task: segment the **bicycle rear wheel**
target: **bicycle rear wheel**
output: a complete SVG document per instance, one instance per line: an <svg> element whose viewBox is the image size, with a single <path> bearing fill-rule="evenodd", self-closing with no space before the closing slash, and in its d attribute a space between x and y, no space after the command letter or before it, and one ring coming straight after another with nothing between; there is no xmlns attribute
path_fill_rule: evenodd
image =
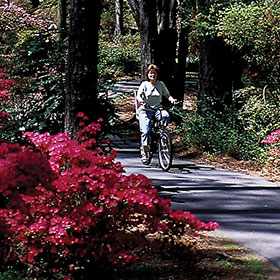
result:
<svg viewBox="0 0 280 280"><path fill-rule="evenodd" d="M160 136L158 144L158 155L160 167L161 167L163 171L167 171L170 169L172 162L173 158L172 147L172 143L170 134L167 130L163 130L160 134Z"/></svg>

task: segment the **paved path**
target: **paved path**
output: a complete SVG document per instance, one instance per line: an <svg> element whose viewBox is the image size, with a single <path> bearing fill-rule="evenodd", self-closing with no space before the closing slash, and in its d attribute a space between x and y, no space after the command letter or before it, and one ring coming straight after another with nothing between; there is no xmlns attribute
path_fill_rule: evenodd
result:
<svg viewBox="0 0 280 280"><path fill-rule="evenodd" d="M141 82L140 80L124 80L120 81L116 81L113 85L112 91L109 96L110 97L114 97L117 95L130 92L134 90L136 90L137 91ZM197 86L198 82L198 79L193 77L187 77L185 80L185 85L193 85Z"/></svg>
<svg viewBox="0 0 280 280"><path fill-rule="evenodd" d="M154 185L160 190L161 195L168 196L172 199L172 209L181 209L189 211L196 215L199 219L205 222L212 221L218 221L220 224L220 229L216 230L217 234L236 240L246 247L254 250L280 267L280 185L258 178L251 177L246 175L233 172L223 169L205 165L200 165L185 161L175 159L172 167L169 172L164 172L159 168L156 157L154 158L151 166L143 166L139 159L139 153L138 144L134 143L126 144L116 138L113 140L116 145L115 149L118 151L117 161L121 161L128 175L132 173L145 175L152 180Z"/></svg>

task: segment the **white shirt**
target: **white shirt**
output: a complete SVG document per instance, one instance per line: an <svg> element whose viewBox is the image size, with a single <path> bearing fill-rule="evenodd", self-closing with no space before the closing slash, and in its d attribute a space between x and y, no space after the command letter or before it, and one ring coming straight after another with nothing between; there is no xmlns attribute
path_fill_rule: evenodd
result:
<svg viewBox="0 0 280 280"><path fill-rule="evenodd" d="M162 101L162 97L163 95L168 97L169 96L169 92L167 88L163 82L162 81L158 81L155 85L152 84L148 81L143 81L139 87L137 94L137 99L138 101L141 105L139 109L144 109L149 110L156 109L161 106L160 105ZM148 104L148 106L144 105Z"/></svg>

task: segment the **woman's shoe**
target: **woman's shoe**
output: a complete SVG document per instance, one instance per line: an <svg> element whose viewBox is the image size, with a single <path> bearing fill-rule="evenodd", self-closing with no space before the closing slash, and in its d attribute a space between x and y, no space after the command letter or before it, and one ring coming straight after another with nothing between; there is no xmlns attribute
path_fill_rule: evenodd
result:
<svg viewBox="0 0 280 280"><path fill-rule="evenodd" d="M141 161L143 164L147 164L147 160L148 162L147 158L147 154L144 148L142 146L140 150L141 154Z"/></svg>

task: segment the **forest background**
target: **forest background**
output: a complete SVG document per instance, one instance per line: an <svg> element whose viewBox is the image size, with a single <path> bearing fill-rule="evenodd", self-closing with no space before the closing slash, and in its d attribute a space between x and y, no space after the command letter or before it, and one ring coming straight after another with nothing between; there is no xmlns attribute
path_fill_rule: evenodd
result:
<svg viewBox="0 0 280 280"><path fill-rule="evenodd" d="M20 162L7 154L22 155L24 164L27 157L26 151L16 145L25 145L24 135L48 158L51 168L55 169L61 177L60 192L66 192L73 209L77 206L77 197L73 200L69 190L62 188L66 181L65 172L73 158L75 149L82 149L77 143L58 133L64 131L74 135L82 128L84 134L99 134L101 118L104 133L113 132L118 123L116 106L109 97L115 80L125 77L143 79L144 70L150 62L156 63L161 69L161 77L175 97L184 102L186 72L198 72L198 90L191 110L182 107L177 114L181 121L177 128L177 135L181 138L186 150L195 147L211 155L228 154L238 159L246 159L277 171L279 162L279 40L279 28L280 6L278 1L209 1L190 0L176 1L132 1L46 0L42 1L0 0L1 37L0 78L1 138L14 144L1 145L2 182L1 193L1 220L18 239L12 238L1 231L1 239L7 241L23 262L27 262L32 273L39 273L38 267L46 265L44 257L30 268L37 256L44 255L49 249L53 254L58 248L45 246L42 252L34 244L42 239L42 231L46 230L45 217L40 225L26 220L24 215L31 209L26 207L38 199L38 194L31 198L29 193L18 193L18 187L23 181L12 172L8 172L8 167L21 172L23 177L29 176L25 165L19 167ZM70 274L83 269L87 262L76 264L65 246L69 239L65 239L53 261L52 274L59 270L63 277L68 277L64 267L69 267ZM127 252L111 251L114 245L100 248L95 244L114 264L121 260L125 263L135 259L135 255ZM66 235L74 222L57 217L51 223L63 227L63 234L56 228L48 229L48 242L56 244L57 240L52 234ZM108 152L107 142L94 140L85 144L103 148L94 153L100 156L98 165L107 165L113 157L103 158ZM37 192L44 192L45 198L40 197L41 204L51 208L57 203L57 209L62 209L65 205L61 196L52 206L47 205L46 197L54 199L51 186L48 190L39 188ZM206 225L200 224L186 213L173 217L178 222L183 214L191 226L215 228L216 224ZM31 211L31 220L45 213L46 209L36 208ZM54 181L50 169L46 168L44 185ZM98 122L92 128L84 127L88 118ZM13 210L19 199L23 210L19 215ZM101 208L88 205L85 211L102 212ZM62 267L57 268L58 262L62 256L68 256ZM62 141L67 147L64 155L61 147L54 145ZM79 134L76 138L86 142L88 136ZM120 172L119 166L109 164L114 172ZM35 163L42 163L43 159L33 158ZM35 187L30 179L33 184L25 186L28 191ZM85 152L83 160L92 161ZM8 183L2 178L10 178L12 183ZM17 240L17 244L10 244L11 239ZM49 267L44 269L45 274L50 273ZM182 234L178 223L177 234ZM152 223L148 229L158 227ZM83 192L79 198L82 205ZM119 224L113 226L120 228L121 215ZM97 179L104 183L104 177ZM140 184L134 178L133 184ZM165 203L163 208L169 211ZM69 152L70 145L74 150ZM164 226L159 222L162 231ZM62 168L58 172L57 165ZM116 206L113 202L110 207ZM81 230L75 227L74 231Z"/></svg>
<svg viewBox="0 0 280 280"><path fill-rule="evenodd" d="M255 160L263 164L273 161L277 165L275 152L268 155L268 148L260 142L269 134L278 129L279 112L278 103L279 63L279 9L277 1L195 1L156 1L153 7L152 2L138 1L105 1L89 8L90 21L83 15L84 22L73 19L73 25L78 27L69 29L69 1L0 1L10 3L10 8L2 6L1 19L1 52L2 76L9 74L10 82L2 92L1 107L2 123L5 127L1 134L4 139L18 141L24 131L34 131L55 133L63 130L74 131L76 114L80 111L93 118L102 117L106 119L106 124L112 128L116 120L111 106L106 98L100 98L100 92L106 93L115 79L126 77L142 78L147 64L152 62L158 64L161 70L161 76L174 96L180 100L184 100L185 78L187 71L197 72L199 77L197 99L191 112L182 112L182 121L178 131L183 138L186 149L194 145L211 154L228 153L239 159ZM84 43L89 39L88 48L78 45L77 40ZM86 31L82 34L78 32L82 27ZM98 59L97 56L97 37L98 39ZM95 35L89 37L89 32ZM79 101L74 99L79 95ZM85 62L82 57L88 58Z"/></svg>

